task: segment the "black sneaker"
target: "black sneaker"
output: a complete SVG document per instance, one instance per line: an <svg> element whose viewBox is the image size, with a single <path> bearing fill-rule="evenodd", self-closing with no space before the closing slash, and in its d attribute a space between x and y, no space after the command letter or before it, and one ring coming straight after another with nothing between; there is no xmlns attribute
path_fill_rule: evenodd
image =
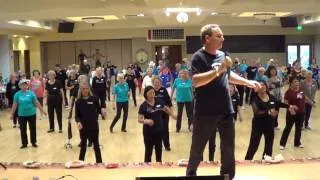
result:
<svg viewBox="0 0 320 180"><path fill-rule="evenodd" d="M46 132L48 133L53 133L54 131L55 130L51 129Z"/></svg>
<svg viewBox="0 0 320 180"><path fill-rule="evenodd" d="M62 133L62 130L59 130L59 133Z"/></svg>
<svg viewBox="0 0 320 180"><path fill-rule="evenodd" d="M111 126L109 129L110 133L113 133L113 128Z"/></svg>
<svg viewBox="0 0 320 180"><path fill-rule="evenodd" d="M123 132L127 132L127 130L120 130Z"/></svg>
<svg viewBox="0 0 320 180"><path fill-rule="evenodd" d="M171 148L169 147L165 147L166 152L167 151L171 151Z"/></svg>
<svg viewBox="0 0 320 180"><path fill-rule="evenodd" d="M36 148L39 146L36 144L32 144L33 147Z"/></svg>
<svg viewBox="0 0 320 180"><path fill-rule="evenodd" d="M22 149L27 148L27 145L23 145L19 148Z"/></svg>

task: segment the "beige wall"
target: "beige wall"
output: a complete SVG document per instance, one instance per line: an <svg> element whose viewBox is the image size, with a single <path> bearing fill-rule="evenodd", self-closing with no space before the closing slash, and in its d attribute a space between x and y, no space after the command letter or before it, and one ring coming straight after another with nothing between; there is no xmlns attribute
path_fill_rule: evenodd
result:
<svg viewBox="0 0 320 180"><path fill-rule="evenodd" d="M132 39L126 39L116 40L112 39L110 40L104 40L82 41L74 41L52 42L46 42L42 43L42 49L43 55L41 59L44 65L43 67L44 71L51 69L53 69L55 64L61 64L64 68L71 64L78 63L78 55L81 48L84 52L89 57L88 60L89 64L93 67L95 66L95 60L90 56L94 55L96 49L99 49L102 55L106 56L106 58L102 59L102 64L108 59L115 65L122 68L126 67L130 63L132 63Z"/></svg>
<svg viewBox="0 0 320 180"><path fill-rule="evenodd" d="M30 69L32 72L35 68L36 69L41 71L41 66L40 55L41 57L40 48L40 41L38 37L37 36L33 36L35 37L27 38L22 37L12 38L12 50L19 51L20 53L19 61L20 69L23 73L25 71L24 66L24 50L29 50L30 52ZM13 68L12 67L11 72L13 72Z"/></svg>

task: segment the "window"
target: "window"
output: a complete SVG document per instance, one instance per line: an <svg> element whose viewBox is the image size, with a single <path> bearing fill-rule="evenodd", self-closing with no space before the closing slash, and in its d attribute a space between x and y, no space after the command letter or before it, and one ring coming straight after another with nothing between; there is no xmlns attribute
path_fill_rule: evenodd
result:
<svg viewBox="0 0 320 180"><path fill-rule="evenodd" d="M310 57L311 53L311 48L309 44L289 44L291 45L287 45L287 62L292 65L293 62L297 60L300 62L302 67L306 69L309 67L311 61Z"/></svg>

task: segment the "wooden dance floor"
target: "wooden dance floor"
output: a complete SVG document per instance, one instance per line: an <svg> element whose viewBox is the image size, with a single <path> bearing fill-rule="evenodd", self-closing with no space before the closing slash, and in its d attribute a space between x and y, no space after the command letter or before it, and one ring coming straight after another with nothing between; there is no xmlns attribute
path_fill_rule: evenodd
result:
<svg viewBox="0 0 320 180"><path fill-rule="evenodd" d="M62 135L57 132L49 134L47 132L49 124L47 118L37 119L37 130L38 148L32 148L30 143L27 149L18 149L21 145L19 128L12 128L12 122L9 118L10 114L10 110L0 111L0 121L3 129L0 133L0 162L23 162L28 160L32 160L42 162L51 162L63 163L70 161L77 160L79 153L79 138L75 123L73 123L73 130L72 149L65 149L64 145L67 139L67 110L63 111L64 121ZM132 101L130 101L129 107L129 115L127 127L128 132L124 133L120 131L121 123L122 118L115 127L113 135L109 131L109 127L115 112L111 109L111 105L108 102L108 115L106 120L100 120L100 142L102 146L102 157L104 162L116 162L123 163L142 162L144 157L144 148L142 132L142 125L137 122L137 115L138 107L134 107ZM169 168L146 167L142 168L126 168L112 169L96 168L74 170L60 169L48 169L30 170L18 168L10 168L6 171L0 170L0 178L16 179L32 179L32 176L40 176L40 179L49 179L68 174L72 174L79 179L133 179L137 176L181 176L185 174L185 168L178 167L174 168ZM320 179L320 162L311 162L307 161L302 163L287 163L275 165L237 165L236 179L304 179L308 180L313 179ZM281 153L287 160L308 158L309 157L320 157L320 107L319 103L320 97L318 92L317 97L317 106L312 110L311 123L312 131L302 131L302 142L306 148L301 149L293 147L294 128L291 132L285 151L279 151L279 142L282 131L285 125L285 111L281 109L279 120L281 130L275 130L274 151L274 155ZM188 159L191 141L191 134L187 129L187 121L185 115L182 121L182 129L179 134L175 132L175 120L170 121L170 137L172 152L163 151L163 162L176 162L181 159ZM248 145L251 130L252 112L251 107L246 105L243 111L244 122L236 122L236 160L244 160ZM216 167L200 167L198 175L209 175L218 174L220 168ZM89 148L86 155L86 162L90 163L95 162L94 154L92 148ZM262 137L258 151L255 156L256 161L261 159L264 145L264 141ZM217 135L217 148L215 156L215 160L220 160L219 139ZM204 154L204 160L208 160L208 151L206 146ZM138 96L138 104L142 103L142 96Z"/></svg>

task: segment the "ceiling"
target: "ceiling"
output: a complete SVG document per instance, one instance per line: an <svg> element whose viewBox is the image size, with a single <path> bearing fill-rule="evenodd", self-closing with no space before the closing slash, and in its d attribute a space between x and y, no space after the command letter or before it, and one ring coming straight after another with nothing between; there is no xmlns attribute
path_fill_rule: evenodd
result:
<svg viewBox="0 0 320 180"><path fill-rule="evenodd" d="M320 0L53 0L2 0L0 8L0 29L19 30L41 33L50 32L50 30L41 29L9 24L8 21L15 20L35 20L43 22L54 22L53 25L67 17L88 16L94 16L113 15L117 16L120 20L105 21L98 23L94 27L84 22L76 22L75 31L87 31L95 29L138 28L167 27L194 26L210 23L216 23L225 26L280 26L279 18L274 18L265 22L265 23L253 17L238 17L237 15L244 12L292 12L292 15L302 17L305 15L310 15L313 17L320 15L320 6L315 5ZM176 14L171 14L169 17L165 15L164 10L170 7L196 7L202 9L201 15L197 16L196 13L188 13L189 17L189 21L185 24L179 24L176 20ZM312 23L307 26L319 26L319 23ZM143 12L143 17L132 16ZM211 15L212 12L217 12L219 15Z"/></svg>

